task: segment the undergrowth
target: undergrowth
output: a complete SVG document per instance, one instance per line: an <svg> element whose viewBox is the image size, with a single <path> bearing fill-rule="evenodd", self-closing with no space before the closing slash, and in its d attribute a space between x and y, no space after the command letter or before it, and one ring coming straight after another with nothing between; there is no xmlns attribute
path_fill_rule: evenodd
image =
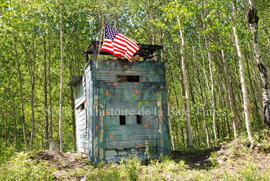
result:
<svg viewBox="0 0 270 181"><path fill-rule="evenodd" d="M16 150L14 147L15 146L10 145L12 146L4 147L4 145L2 144L0 144L0 165L6 162L7 161L15 154Z"/></svg>
<svg viewBox="0 0 270 181"><path fill-rule="evenodd" d="M1 165L0 174L0 180L3 181L31 181L42 180L47 181L54 180L54 177L52 173L53 173L56 169L50 166L46 162L42 161L33 160L29 157L31 157L31 153L27 153L21 152L22 153L17 153L8 161Z"/></svg>
<svg viewBox="0 0 270 181"><path fill-rule="evenodd" d="M1 151L0 159L1 163L0 176L0 181L15 181L42 180L47 181L60 179L68 180L72 178L84 178L89 181L138 181L182 180L205 181L217 180L230 181L254 181L252 180L266 181L270 180L270 144L268 131L264 131L259 135L255 136L256 145L251 149L248 141L245 136L241 136L237 139L228 143L224 143L219 151L212 152L209 158L207 159L204 167L193 167L181 160L177 161L167 156L162 156L158 159L151 159L146 165L135 157L131 157L121 160L120 163L107 163L91 164L84 167L78 167L72 170L66 169L64 177L57 177L54 172L61 171L44 160L38 159L34 156L38 153L30 152L25 152L17 153L11 148L6 150L5 152ZM81 158L74 157L76 161L81 161ZM190 154L191 156L196 154Z"/></svg>

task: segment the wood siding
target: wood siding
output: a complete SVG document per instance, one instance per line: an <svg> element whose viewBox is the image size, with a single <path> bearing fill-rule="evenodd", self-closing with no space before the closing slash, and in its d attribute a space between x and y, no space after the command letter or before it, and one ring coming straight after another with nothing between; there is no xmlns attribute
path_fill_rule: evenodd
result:
<svg viewBox="0 0 270 181"><path fill-rule="evenodd" d="M76 126L77 144L77 148L78 152L87 153L88 153L88 133L86 117L86 107L85 103L86 99L86 84L85 77L83 77L80 83L75 86L75 110Z"/></svg>
<svg viewBox="0 0 270 181"><path fill-rule="evenodd" d="M105 161L119 161L122 157L126 157L131 154L135 154L139 157L143 159L147 157L146 149L151 150L151 155L157 155L160 153L167 154L170 150L169 133L167 115L167 106L164 69L164 64L161 62L135 62L126 64L116 61L99 61L98 69L95 65L87 65L85 71L85 78L86 104L86 108L88 137L83 135L80 139L81 144L85 139L88 144L88 150L89 160L94 162ZM140 82L118 82L118 75L123 76L128 75L139 76ZM126 125L120 125L119 115L125 115ZM142 115L142 122L137 125L137 115ZM80 99L77 95L79 104ZM86 126L83 123L81 127ZM82 134L84 130L80 130Z"/></svg>

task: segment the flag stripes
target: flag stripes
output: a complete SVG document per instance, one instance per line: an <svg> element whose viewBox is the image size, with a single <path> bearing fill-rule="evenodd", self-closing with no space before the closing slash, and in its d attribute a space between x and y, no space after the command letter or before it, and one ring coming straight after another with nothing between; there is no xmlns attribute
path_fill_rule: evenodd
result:
<svg viewBox="0 0 270 181"><path fill-rule="evenodd" d="M131 61L131 57L139 50L139 46L134 42L125 36L113 29L108 25L106 25L105 28L105 36L101 50L104 51L111 53L115 56L124 57Z"/></svg>

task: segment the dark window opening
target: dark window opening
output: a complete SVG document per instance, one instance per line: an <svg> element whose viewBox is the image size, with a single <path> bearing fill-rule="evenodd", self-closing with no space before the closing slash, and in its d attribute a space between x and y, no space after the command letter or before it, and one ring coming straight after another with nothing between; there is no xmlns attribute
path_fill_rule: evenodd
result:
<svg viewBox="0 0 270 181"><path fill-rule="evenodd" d="M77 108L77 109L81 110L85 109L85 104L84 103L80 104Z"/></svg>
<svg viewBox="0 0 270 181"><path fill-rule="evenodd" d="M140 76L134 75L118 75L118 81L121 82L140 82Z"/></svg>
<svg viewBox="0 0 270 181"><path fill-rule="evenodd" d="M126 116L122 115L119 116L120 121L120 125L126 125Z"/></svg>
<svg viewBox="0 0 270 181"><path fill-rule="evenodd" d="M137 117L137 124L142 124L143 117L144 116L140 115L135 116Z"/></svg>

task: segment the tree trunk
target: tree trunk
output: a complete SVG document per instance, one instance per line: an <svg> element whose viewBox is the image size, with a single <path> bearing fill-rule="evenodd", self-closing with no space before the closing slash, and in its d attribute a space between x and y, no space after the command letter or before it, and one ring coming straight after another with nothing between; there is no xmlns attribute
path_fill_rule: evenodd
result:
<svg viewBox="0 0 270 181"><path fill-rule="evenodd" d="M19 60L19 56L17 50L17 42L15 38L14 47L15 52L16 66L18 75L20 91L19 90L20 94L20 102L21 116L21 120L22 128L24 143L25 148L27 148L28 145L27 144L26 130L25 121L25 112L24 107L23 90L23 82L22 77L20 64Z"/></svg>
<svg viewBox="0 0 270 181"><path fill-rule="evenodd" d="M210 134L208 128L208 126L206 120L206 109L204 108L208 108L205 106L208 104L207 93L209 90L209 85L206 72L203 68L200 69L202 70L205 80L206 86L204 86L205 97L204 95L203 97L203 91L201 88L201 92L203 103L204 101L206 105L203 105L203 113L204 123L206 138L206 142L208 147L210 147ZM200 55L201 53L203 65L205 64L205 60L202 52L202 48L200 40L200 36L199 39L199 46L201 51ZM193 56L195 56L194 50L193 48ZM198 80L200 83L200 79L198 76Z"/></svg>
<svg viewBox="0 0 270 181"><path fill-rule="evenodd" d="M242 54L238 37L236 30L236 26L235 23L234 24L232 28L233 28L233 32L235 40L235 44L239 61L239 70L241 86L242 93L243 99L244 115L246 128L247 130L249 140L252 144L254 142L253 139L253 134L251 122L250 115L250 111L249 106L250 108L248 94L247 89L245 77L245 71L244 62ZM234 23L235 22L236 18L236 15L235 8L233 7Z"/></svg>
<svg viewBox="0 0 270 181"><path fill-rule="evenodd" d="M210 75L211 89L211 100L212 116L212 124L214 136L215 142L217 141L218 137L217 131L216 114L216 103L215 99L214 84L214 79L212 66L213 66L211 53L209 49L207 40L205 35L204 34L205 45L207 50L207 54L209 66Z"/></svg>
<svg viewBox="0 0 270 181"><path fill-rule="evenodd" d="M30 146L30 150L32 150L34 144L35 132L36 131L35 128L35 79L34 72L31 72L31 99L30 97L31 101L31 115L32 129L30 141L31 142Z"/></svg>
<svg viewBox="0 0 270 181"><path fill-rule="evenodd" d="M14 126L13 133L14 135L13 134L14 140L14 147L17 148L17 115L16 108L14 104L14 102L12 108L13 106L13 112Z"/></svg>
<svg viewBox="0 0 270 181"><path fill-rule="evenodd" d="M9 101L10 108L10 112L12 116L13 117L9 119L12 120L13 120L13 135L15 149L17 146L17 116L15 104L14 97L12 90L14 90L12 86L11 88L12 83L10 77L8 77L8 91L9 89L8 93Z"/></svg>
<svg viewBox="0 0 270 181"><path fill-rule="evenodd" d="M189 83L187 75L186 64L184 55L185 43L183 33L181 27L180 29L180 24L179 25L179 29L181 44L180 43L181 48L180 52L181 56L181 67L183 78L184 96L184 114L186 127L187 133L187 146L189 147L193 147L192 134L190 118L190 102L189 87ZM178 18L178 23L181 23L179 21L179 19Z"/></svg>
<svg viewBox="0 0 270 181"><path fill-rule="evenodd" d="M254 111L252 111L253 118L254 118L259 121L264 125L264 122L262 118L262 111L261 113L262 107L260 106L258 106L258 102L257 99L261 100L259 99L262 99L256 96L257 90L256 92L257 88L256 83L253 81L256 80L256 73L254 71L254 67L249 65L249 60L251 60L253 55L253 53L251 53L250 57L247 57L246 61L247 69L247 73L248 81L249 79L248 85L250 85L250 93L252 96L253 100L252 104L254 108ZM251 51L252 47L250 45L250 43L248 43L248 49L250 49ZM254 74L253 78L252 76L252 73ZM251 70L252 72L251 74Z"/></svg>
<svg viewBox="0 0 270 181"><path fill-rule="evenodd" d="M52 105L52 97L51 92L52 94L51 78L51 48L50 41L47 42L49 42L48 45L48 51L49 55L48 60L48 88L49 104L49 137L51 143L53 139L53 122Z"/></svg>
<svg viewBox="0 0 270 181"><path fill-rule="evenodd" d="M215 98L214 85L214 81L213 68L212 70L213 65L212 60L211 53L209 49L208 43L205 33L204 36L204 40L207 51L207 55L209 67L210 74L211 88L211 95L212 99L211 99L212 117L212 124L214 136L215 141L216 143L218 138L217 131L216 114L216 108L215 103L216 105ZM202 12L201 13L201 18L202 22L203 30L205 29L204 20L204 18Z"/></svg>
<svg viewBox="0 0 270 181"><path fill-rule="evenodd" d="M205 133L206 139L207 140L205 140L208 147L210 147L210 143L209 134L208 127L206 121L206 117L205 112L206 114L205 105L202 105L203 121L203 125ZM201 101L205 103L206 105L208 101L207 100L206 96L204 96L203 89L203 85L200 84L202 84L200 80L199 73L198 71L197 81L198 79L200 92L201 97Z"/></svg>
<svg viewBox="0 0 270 181"><path fill-rule="evenodd" d="M237 137L238 131L237 132L238 128L237 117L236 118L237 113L235 104L235 100L234 100L232 87L231 80L231 75L228 69L227 60L226 62L225 57L224 50L221 50L221 52L223 63L223 69L226 81L226 87L228 92L228 96L230 109L232 116L232 124L234 139L238 138Z"/></svg>
<svg viewBox="0 0 270 181"><path fill-rule="evenodd" d="M63 31L62 14L62 5L60 1L60 91L59 108L59 132L60 150L62 153L63 149L63 137L62 133L63 119L63 58L64 54L63 41Z"/></svg>
<svg viewBox="0 0 270 181"><path fill-rule="evenodd" d="M172 136L173 149L174 151L177 147L177 142L179 138L180 140L180 136L178 136L179 134L178 125L175 123L177 121L174 121L174 125L175 124L177 125L172 127L173 130L175 130L171 132L174 133L175 131L175 136L173 133ZM170 95L174 95L175 96L175 100L177 109L176 110L180 107L180 104L178 100L178 96L176 95L178 95L175 87L174 84L172 84L173 93ZM173 76L172 72L170 72L171 77L171 81L169 82L173 83ZM172 119L171 117L169 118L174 120L175 118L173 117ZM178 111L172 110L176 112Z"/></svg>
<svg viewBox="0 0 270 181"><path fill-rule="evenodd" d="M35 35L32 36L34 36L32 42L33 42L32 49L32 56L31 56L29 51L27 45L24 44L24 48L25 50L26 56L28 59L28 64L30 75L31 93L30 97L31 113L31 121L32 127L30 139L30 145L29 143L30 149L31 150L32 150L34 143L36 128L35 123L36 125L35 114L35 69L36 54L35 45Z"/></svg>
<svg viewBox="0 0 270 181"><path fill-rule="evenodd" d="M45 149L48 149L49 147L49 120L48 109L47 88L47 55L46 44L45 35L44 38L43 42L44 56L44 80L43 84L44 98L44 107L45 123Z"/></svg>
<svg viewBox="0 0 270 181"><path fill-rule="evenodd" d="M8 118L6 114L5 119L5 146L9 146L8 145L9 140L8 142L9 139L8 125ZM6 106L5 113L9 112L8 111L8 110Z"/></svg>
<svg viewBox="0 0 270 181"><path fill-rule="evenodd" d="M267 70L263 63L262 62L260 53L259 49L258 40L258 26L259 18L257 14L257 9L255 9L253 0L248 0L249 7L248 14L248 20L249 26L253 36L253 45L255 57L255 60L259 69L260 73L261 82L262 86L262 95L263 113L264 121L268 126L270 129L270 103L269 94L268 79L268 75Z"/></svg>
<svg viewBox="0 0 270 181"><path fill-rule="evenodd" d="M75 108L74 92L74 90L73 86L70 86L70 101L71 99L70 105L72 112L72 127L73 143L73 148L75 152L77 150L76 141L76 127L75 112L74 108ZM72 71L73 73L72 68L73 66L71 62L69 68L70 74L70 78L72 75Z"/></svg>

